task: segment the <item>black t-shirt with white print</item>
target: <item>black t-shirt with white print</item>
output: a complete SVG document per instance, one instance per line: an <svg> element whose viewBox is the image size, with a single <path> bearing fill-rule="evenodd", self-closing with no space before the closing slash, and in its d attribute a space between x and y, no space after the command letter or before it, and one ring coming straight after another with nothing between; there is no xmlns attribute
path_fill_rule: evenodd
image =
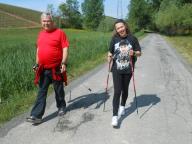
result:
<svg viewBox="0 0 192 144"><path fill-rule="evenodd" d="M129 52L132 48L133 51L141 51L141 49L138 41L137 38L130 34L129 35L123 38L122 38L118 36L114 36L111 41L109 49L109 53L110 51L113 55L113 60L112 71L116 71L116 70L121 74L126 74L131 73L131 68L130 61ZM137 58L135 57L133 57L133 66L135 63Z"/></svg>

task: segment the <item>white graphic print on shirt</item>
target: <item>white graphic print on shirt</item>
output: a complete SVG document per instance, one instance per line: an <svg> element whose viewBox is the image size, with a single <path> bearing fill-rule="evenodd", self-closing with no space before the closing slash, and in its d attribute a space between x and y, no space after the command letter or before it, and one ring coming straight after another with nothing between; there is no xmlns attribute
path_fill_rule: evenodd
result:
<svg viewBox="0 0 192 144"><path fill-rule="evenodd" d="M127 41L125 40L124 40L120 41L121 42L115 44L115 53L114 58L116 59L117 69L118 70L123 70L128 69L129 65L129 52L131 48L132 50L132 45Z"/></svg>

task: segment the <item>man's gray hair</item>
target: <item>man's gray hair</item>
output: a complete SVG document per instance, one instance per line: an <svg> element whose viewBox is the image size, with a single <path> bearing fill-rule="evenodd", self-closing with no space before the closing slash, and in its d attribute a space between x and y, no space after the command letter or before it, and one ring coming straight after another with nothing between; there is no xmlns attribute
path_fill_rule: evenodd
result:
<svg viewBox="0 0 192 144"><path fill-rule="evenodd" d="M44 18L49 17L53 22L53 17L51 13L49 12L43 12L41 15L41 19Z"/></svg>

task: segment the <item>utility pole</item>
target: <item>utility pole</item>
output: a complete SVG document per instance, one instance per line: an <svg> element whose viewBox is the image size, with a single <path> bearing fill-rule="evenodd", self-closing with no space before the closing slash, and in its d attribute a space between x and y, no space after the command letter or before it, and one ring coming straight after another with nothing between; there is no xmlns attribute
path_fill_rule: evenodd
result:
<svg viewBox="0 0 192 144"><path fill-rule="evenodd" d="M119 17L119 0L117 0L117 20Z"/></svg>
<svg viewBox="0 0 192 144"><path fill-rule="evenodd" d="M123 19L123 4L122 0L120 0L120 5L121 15L121 19Z"/></svg>
<svg viewBox="0 0 192 144"><path fill-rule="evenodd" d="M121 18L122 20L123 16L123 4L122 0L117 0L117 18Z"/></svg>

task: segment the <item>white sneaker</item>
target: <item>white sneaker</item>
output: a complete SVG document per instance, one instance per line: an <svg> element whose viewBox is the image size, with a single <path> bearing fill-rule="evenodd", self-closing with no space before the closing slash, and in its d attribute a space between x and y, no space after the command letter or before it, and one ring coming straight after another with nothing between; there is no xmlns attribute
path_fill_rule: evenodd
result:
<svg viewBox="0 0 192 144"><path fill-rule="evenodd" d="M118 115L119 117L125 115L125 106L120 106L118 111Z"/></svg>
<svg viewBox="0 0 192 144"><path fill-rule="evenodd" d="M112 121L111 125L113 126L117 126L118 124L118 116L114 116L112 117Z"/></svg>

